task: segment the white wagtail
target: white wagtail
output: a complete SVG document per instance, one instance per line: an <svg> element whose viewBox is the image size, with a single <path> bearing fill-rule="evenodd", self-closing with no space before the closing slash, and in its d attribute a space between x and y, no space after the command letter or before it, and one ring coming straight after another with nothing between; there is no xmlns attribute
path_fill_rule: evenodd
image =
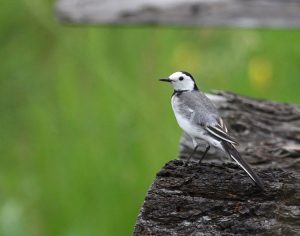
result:
<svg viewBox="0 0 300 236"><path fill-rule="evenodd" d="M221 150L229 155L250 177L259 188L264 189L262 182L258 176L253 171L250 167L241 157L235 147L238 143L235 139L228 134L227 128L214 105L198 88L191 74L187 72L182 71L174 73L167 78L159 79L163 81L171 83L174 89L171 101L172 107L177 121L179 125L183 130L186 133L192 138L194 148L187 160L187 163L196 151L199 145L199 139L203 140L207 142L207 147L203 154L203 155L199 162L203 159L209 150L211 145Z"/></svg>

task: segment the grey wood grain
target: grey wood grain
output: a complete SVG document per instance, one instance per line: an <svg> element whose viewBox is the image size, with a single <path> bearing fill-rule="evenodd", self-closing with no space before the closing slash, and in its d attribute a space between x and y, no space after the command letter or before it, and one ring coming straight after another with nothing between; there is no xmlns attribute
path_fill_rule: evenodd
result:
<svg viewBox="0 0 300 236"><path fill-rule="evenodd" d="M182 160L173 160L166 164L158 174L146 197L135 226L134 236L148 235L181 236L221 236L244 235L267 235L280 236L285 235L292 236L300 235L299 221L300 217L300 176L280 169L256 169L257 173L264 182L267 191L262 192L252 184L247 175L237 165L205 163L185 166Z"/></svg>
<svg viewBox="0 0 300 236"><path fill-rule="evenodd" d="M187 26L229 26L252 27L288 27L292 28L300 26L300 0L219 0L123 0L57 0L56 7L56 14L60 21L65 23L80 24L115 24L119 25L130 24L151 24L164 25Z"/></svg>

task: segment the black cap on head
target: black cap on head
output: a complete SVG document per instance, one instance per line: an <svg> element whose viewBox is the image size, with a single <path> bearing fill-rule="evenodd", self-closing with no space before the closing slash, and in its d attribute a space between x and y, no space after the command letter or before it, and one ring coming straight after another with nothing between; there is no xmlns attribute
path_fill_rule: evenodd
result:
<svg viewBox="0 0 300 236"><path fill-rule="evenodd" d="M188 76L193 80L194 80L193 76L188 72L184 71L179 71L182 73Z"/></svg>

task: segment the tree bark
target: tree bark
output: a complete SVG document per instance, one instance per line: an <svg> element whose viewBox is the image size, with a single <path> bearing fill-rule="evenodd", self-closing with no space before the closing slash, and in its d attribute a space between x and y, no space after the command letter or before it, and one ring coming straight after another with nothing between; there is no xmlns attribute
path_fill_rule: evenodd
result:
<svg viewBox="0 0 300 236"><path fill-rule="evenodd" d="M300 178L299 171L300 149L300 106L253 99L224 92L217 92L209 96L218 108L228 127L230 133L240 141L238 148L243 158L254 167L255 171L263 181L265 188L264 193L253 184L248 176L240 167L233 163L224 163L224 154L212 149L202 164L196 162L205 149L199 148L194 160L185 166L185 159L191 151L192 147L191 141L187 135L183 134L180 143L180 151L179 160L173 160L166 164L158 174L147 195L141 209L135 226L134 235L288 235L300 235Z"/></svg>

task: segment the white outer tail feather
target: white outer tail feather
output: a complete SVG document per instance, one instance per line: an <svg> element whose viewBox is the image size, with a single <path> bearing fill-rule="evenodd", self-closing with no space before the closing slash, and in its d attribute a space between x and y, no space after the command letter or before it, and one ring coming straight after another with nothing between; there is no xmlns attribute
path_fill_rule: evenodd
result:
<svg viewBox="0 0 300 236"><path fill-rule="evenodd" d="M223 140L222 145L224 149L235 162L245 171L257 186L263 190L264 190L264 187L261 180L260 179L253 171L249 165L241 158L238 152L231 143L229 143L224 141Z"/></svg>
<svg viewBox="0 0 300 236"><path fill-rule="evenodd" d="M246 172L251 178L255 183L256 181L244 166L231 154L230 153L231 158Z"/></svg>

